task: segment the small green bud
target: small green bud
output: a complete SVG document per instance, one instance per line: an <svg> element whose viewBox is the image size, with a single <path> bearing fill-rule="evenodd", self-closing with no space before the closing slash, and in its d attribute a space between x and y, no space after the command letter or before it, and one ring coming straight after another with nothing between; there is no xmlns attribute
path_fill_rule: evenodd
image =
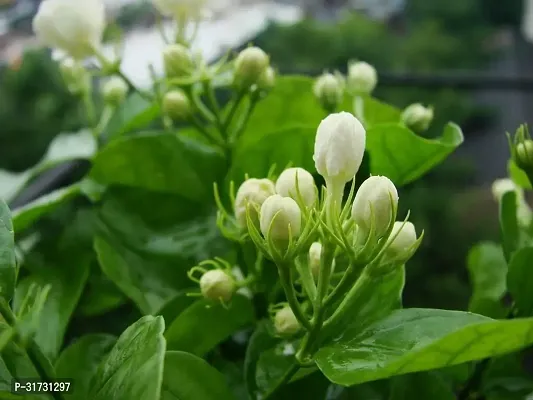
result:
<svg viewBox="0 0 533 400"><path fill-rule="evenodd" d="M409 106L403 111L402 116L402 122L409 128L416 132L422 132L428 129L433 119L434 115L433 108L431 107L425 107L419 103L414 103Z"/></svg>
<svg viewBox="0 0 533 400"><path fill-rule="evenodd" d="M176 89L165 94L163 100L163 110L164 114L174 120L178 121L187 119L191 112L189 99L183 91Z"/></svg>
<svg viewBox="0 0 533 400"><path fill-rule="evenodd" d="M247 225L247 209L249 209L251 219L256 227L259 228L259 210L266 199L275 193L275 185L270 179L257 179L253 178L244 181L237 191L235 199L235 215L237 222L241 229L246 229Z"/></svg>
<svg viewBox="0 0 533 400"><path fill-rule="evenodd" d="M309 266L314 277L316 279L318 278L320 267L320 262L322 250L322 246L320 242L314 242L310 247L308 256L309 260Z"/></svg>
<svg viewBox="0 0 533 400"><path fill-rule="evenodd" d="M236 289L236 284L234 279L227 273L219 269L207 271L200 279L200 287L202 295L207 299L227 302L231 299Z"/></svg>
<svg viewBox="0 0 533 400"><path fill-rule="evenodd" d="M393 207L397 207L398 201L398 193L396 188L392 181L386 177L382 176L371 176L362 183L355 196L352 208L352 218L361 229L368 234L372 225L377 238L382 237L386 232L395 215Z"/></svg>
<svg viewBox="0 0 533 400"><path fill-rule="evenodd" d="M301 328L300 324L291 308L289 306L285 306L275 314L274 321L274 326L277 333L281 336L291 336L297 333Z"/></svg>
<svg viewBox="0 0 533 400"><path fill-rule="evenodd" d="M342 102L344 94L344 85L340 78L330 73L326 73L317 78L314 85L313 90L315 96L319 101L324 109L330 111L334 111L341 102Z"/></svg>
<svg viewBox="0 0 533 400"><path fill-rule="evenodd" d="M269 65L269 56L261 49L257 47L248 47L240 52L235 60L235 69L234 84L238 87L243 88L247 88L257 83L262 76L265 70Z"/></svg>
<svg viewBox="0 0 533 400"><path fill-rule="evenodd" d="M395 222L387 244L385 253L386 259L393 259L400 263L406 263L411 255L410 251L417 241L416 231L414 226L410 221L404 222L397 221Z"/></svg>
<svg viewBox="0 0 533 400"><path fill-rule="evenodd" d="M186 76L192 72L193 66L193 59L190 51L187 47L180 44L169 44L163 51L163 58L165 73L168 78L174 78Z"/></svg>
<svg viewBox="0 0 533 400"><path fill-rule="evenodd" d="M102 94L104 101L108 104L112 106L117 106L124 101L128 92L128 86L126 82L121 78L117 76L112 77L103 84L102 89Z"/></svg>
<svg viewBox="0 0 533 400"><path fill-rule="evenodd" d="M533 140L527 139L516 145L516 162L519 167L524 168L533 168Z"/></svg>
<svg viewBox="0 0 533 400"><path fill-rule="evenodd" d="M359 95L372 93L376 86L378 81L377 72L373 66L365 62L350 62L348 66L347 86L349 91L353 94Z"/></svg>
<svg viewBox="0 0 533 400"><path fill-rule="evenodd" d="M257 83L258 87L263 90L268 90L272 89L275 85L276 75L275 70L270 66L268 66L263 72L260 77Z"/></svg>
<svg viewBox="0 0 533 400"><path fill-rule="evenodd" d="M63 79L70 93L77 95L82 93L88 87L89 81L89 77L87 71L81 62L73 60L74 59L68 58L60 62L59 67L60 72Z"/></svg>
<svg viewBox="0 0 533 400"><path fill-rule="evenodd" d="M276 194L267 198L263 204L260 211L260 227L261 231L266 238L269 234L274 241L279 241L284 242L289 240L289 231L293 238L299 237L301 229L301 210L295 201L291 198L281 196Z"/></svg>
<svg viewBox="0 0 533 400"><path fill-rule="evenodd" d="M317 196L316 188L313 176L306 170L302 168L290 168L283 171L276 182L276 192L284 197L290 197L298 202L298 193L299 193L304 203L307 207L311 207L315 203Z"/></svg>

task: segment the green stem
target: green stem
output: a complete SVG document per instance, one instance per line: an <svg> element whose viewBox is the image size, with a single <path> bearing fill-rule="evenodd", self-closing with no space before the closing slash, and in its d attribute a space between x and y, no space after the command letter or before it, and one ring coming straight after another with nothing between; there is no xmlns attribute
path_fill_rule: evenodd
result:
<svg viewBox="0 0 533 400"><path fill-rule="evenodd" d="M259 101L259 97L256 93L250 97L250 103L244 116L240 121L237 127L231 135L230 139L230 143L234 143L240 136L246 127L250 118L254 111L256 106Z"/></svg>
<svg viewBox="0 0 533 400"><path fill-rule="evenodd" d="M95 136L98 137L101 135L109 122L112 116L113 116L114 108L109 106L106 106L103 111L98 124L95 129Z"/></svg>
<svg viewBox="0 0 533 400"><path fill-rule="evenodd" d="M324 307L326 308L335 303L351 289L351 288L364 267L365 266L359 265L355 265L351 262L343 275L340 281L330 294L326 298L324 302Z"/></svg>
<svg viewBox="0 0 533 400"><path fill-rule="evenodd" d="M317 290L311 270L308 265L308 264L297 261L295 261L296 267L298 271L301 278L303 287L307 294L310 299L315 299L317 294Z"/></svg>
<svg viewBox="0 0 533 400"><path fill-rule="evenodd" d="M233 100L231 106L227 115L224 119L223 121L222 128L226 131L227 131L233 119L235 114L237 111L242 100L245 96L247 92L247 90L242 90L238 92L236 96Z"/></svg>
<svg viewBox="0 0 533 400"><path fill-rule="evenodd" d="M203 102L197 89L193 87L186 88L186 90L190 96L196 109L200 112L205 119L212 123L216 123L216 117Z"/></svg>
<svg viewBox="0 0 533 400"><path fill-rule="evenodd" d="M354 101L354 111L355 115L360 121L363 125L365 124L364 107L364 101L363 97L359 96L355 96Z"/></svg>
<svg viewBox="0 0 533 400"><path fill-rule="evenodd" d="M273 385L269 391L262 396L262 399L265 400L269 399L279 391L285 384L290 382L291 378L297 373L300 367L297 363L293 363L290 367L281 378L277 381L275 385Z"/></svg>
<svg viewBox="0 0 533 400"><path fill-rule="evenodd" d="M116 75L120 76L126 83L132 91L136 92L144 99L150 102L154 100L153 96L149 93L145 91L142 90L138 87L119 69L116 70Z"/></svg>
<svg viewBox="0 0 533 400"><path fill-rule="evenodd" d="M30 339L28 348L25 351L42 381L48 382L53 381L54 374L50 371L50 367L41 362L45 358L41 351L32 338ZM0 313L4 319L11 327L15 327L17 323L17 319L6 300L2 297L0 297ZM52 392L52 397L57 400L65 400L60 392Z"/></svg>
<svg viewBox="0 0 533 400"><path fill-rule="evenodd" d="M312 328L311 324L305 315L297 298L295 290L292 283L292 265L288 264L283 264L285 265L278 264L278 269L280 277L280 282L283 289L285 293L286 298L295 316L302 326L307 330L311 330Z"/></svg>
<svg viewBox="0 0 533 400"><path fill-rule="evenodd" d="M83 94L83 102L86 114L87 122L88 126L91 128L93 135L97 138L96 130L95 130L97 123L96 118L96 114L90 88L86 88Z"/></svg>

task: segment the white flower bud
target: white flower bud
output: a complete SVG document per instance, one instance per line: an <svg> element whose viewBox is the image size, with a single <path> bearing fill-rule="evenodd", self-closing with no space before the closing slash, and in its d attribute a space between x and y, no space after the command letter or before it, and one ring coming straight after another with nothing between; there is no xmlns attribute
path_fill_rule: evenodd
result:
<svg viewBox="0 0 533 400"><path fill-rule="evenodd" d="M403 111L402 116L402 120L405 125L411 129L415 131L422 132L427 130L433 119L434 113L432 107L425 107L419 103L415 103L410 105Z"/></svg>
<svg viewBox="0 0 533 400"><path fill-rule="evenodd" d="M222 270L216 269L214 270L210 270L203 274L200 280L200 287L202 295L207 299L228 302L233 295L236 289L235 280L227 273Z"/></svg>
<svg viewBox="0 0 533 400"><path fill-rule="evenodd" d="M80 2L69 0L43 0L33 20L33 29L39 40L51 48L63 50L76 59L82 59L94 55L95 51L101 44L105 23L105 12L103 0L84 0Z"/></svg>
<svg viewBox="0 0 533 400"><path fill-rule="evenodd" d="M113 106L117 106L125 99L129 89L127 83L120 77L116 76L112 77L103 84L102 89L102 95L105 102Z"/></svg>
<svg viewBox="0 0 533 400"><path fill-rule="evenodd" d="M493 182L492 189L492 194L495 201L500 202L505 194L506 193L511 191L516 193L516 205L517 217L520 222L526 226L529 225L533 217L532 212L525 198L524 191L523 189L514 183L511 179L506 178L504 179L499 179Z"/></svg>
<svg viewBox="0 0 533 400"><path fill-rule="evenodd" d="M320 263L322 248L322 246L320 242L314 242L310 247L308 256L309 260L309 266L314 277L317 278L319 274L320 267Z"/></svg>
<svg viewBox="0 0 533 400"><path fill-rule="evenodd" d="M276 192L284 197L290 197L298 202L298 192L299 192L303 201L307 207L311 207L316 202L317 192L313 176L309 172L302 168L289 168L282 172L276 183ZM296 183L296 182L298 182L298 189Z"/></svg>
<svg viewBox="0 0 533 400"><path fill-rule="evenodd" d="M175 18L176 20L191 19L197 19L201 17L205 10L207 0L152 0L155 7L160 13L166 16Z"/></svg>
<svg viewBox="0 0 533 400"><path fill-rule="evenodd" d="M162 109L163 107L163 113L172 119L178 121L182 120L187 119L190 113L190 102L188 98L184 92L178 89L174 89L164 95Z"/></svg>
<svg viewBox="0 0 533 400"><path fill-rule="evenodd" d="M371 176L363 182L356 194L352 207L352 218L356 223L364 232L369 233L372 223L373 225L376 237L382 237L386 232L389 225L395 216L393 207L397 207L398 201L398 192L392 181L386 177L382 176Z"/></svg>
<svg viewBox="0 0 533 400"><path fill-rule="evenodd" d="M268 66L263 72L259 78L257 82L258 87L263 90L269 90L273 88L275 86L276 74L275 70L270 66Z"/></svg>
<svg viewBox="0 0 533 400"><path fill-rule="evenodd" d="M243 229L247 227L247 208L249 208L250 217L255 226L259 228L259 210L266 199L275 193L275 185L270 179L257 179L253 178L244 181L237 191L235 201L235 215L238 225Z"/></svg>
<svg viewBox="0 0 533 400"><path fill-rule="evenodd" d="M260 227L261 231L265 237L270 233L271 238L275 240L284 241L289 240L289 230L293 238L299 237L301 229L301 210L295 201L289 197L285 197L275 194L266 199L261 208L260 213Z"/></svg>
<svg viewBox="0 0 533 400"><path fill-rule="evenodd" d="M348 112L333 113L323 120L318 127L315 142L313 159L318 173L323 176L327 184L333 184L333 182L343 185L353 179L359 169L363 159L366 141L366 133L365 129L358 119Z"/></svg>
<svg viewBox="0 0 533 400"><path fill-rule="evenodd" d="M285 306L275 314L274 321L274 326L277 333L282 336L291 336L297 333L301 328L300 324L292 310L289 306Z"/></svg>
<svg viewBox="0 0 533 400"><path fill-rule="evenodd" d="M234 82L236 86L243 88L249 87L254 84L256 84L270 63L268 55L261 49L257 47L248 47L239 53L235 60L235 71Z"/></svg>
<svg viewBox="0 0 533 400"><path fill-rule="evenodd" d="M313 92L315 96L319 101L324 109L329 110L335 110L338 105L342 102L344 94L344 86L342 81L336 76L330 73L326 73L317 78L313 87Z"/></svg>
<svg viewBox="0 0 533 400"><path fill-rule="evenodd" d="M502 179L498 179L493 182L492 187L492 194L495 201L500 201L504 194L510 191L521 191L519 187L510 179L506 178Z"/></svg>
<svg viewBox="0 0 533 400"><path fill-rule="evenodd" d="M365 62L351 62L348 66L347 86L349 91L354 94L370 94L376 87L378 79L377 72L373 66Z"/></svg>
<svg viewBox="0 0 533 400"><path fill-rule="evenodd" d="M389 238L386 250L386 254L387 258L399 259L400 262L406 262L409 256L409 252L414 244L416 243L417 239L416 231L414 225L408 221L406 223L398 221L394 223L393 229Z"/></svg>
<svg viewBox="0 0 533 400"><path fill-rule="evenodd" d="M182 77L190 74L193 68L193 59L190 51L187 47L180 44L169 44L163 51L163 60L165 73L168 78Z"/></svg>
<svg viewBox="0 0 533 400"><path fill-rule="evenodd" d="M62 77L66 85L68 90L73 94L81 94L84 90L88 88L90 83L89 78L87 71L81 62L76 61L71 58L66 58L59 63L59 69Z"/></svg>
<svg viewBox="0 0 533 400"><path fill-rule="evenodd" d="M516 159L517 165L523 168L529 168L533 167L533 142L531 139L527 139L522 142L516 145Z"/></svg>

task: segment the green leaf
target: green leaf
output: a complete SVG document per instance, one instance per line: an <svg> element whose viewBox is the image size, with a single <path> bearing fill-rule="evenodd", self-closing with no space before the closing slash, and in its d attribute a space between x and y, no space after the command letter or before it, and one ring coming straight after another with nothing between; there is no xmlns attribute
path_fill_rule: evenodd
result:
<svg viewBox="0 0 533 400"><path fill-rule="evenodd" d="M469 311L495 318L503 318L506 312L501 302L504 295L507 289L506 278L507 280L507 264L501 246L497 244L489 242L484 242L478 244L471 249L468 255L467 267L468 269L472 286L472 295L470 299Z"/></svg>
<svg viewBox="0 0 533 400"><path fill-rule="evenodd" d="M155 314L160 315L168 322L174 321L177 317L197 300L197 298L188 295L188 291L184 291L179 293L173 297L162 306Z"/></svg>
<svg viewBox="0 0 533 400"><path fill-rule="evenodd" d="M183 350L199 356L203 356L221 342L237 331L253 323L255 317L251 300L241 295L236 295L231 301L227 308L219 303L215 303L200 299L178 315L178 316L169 326L165 336L169 350Z"/></svg>
<svg viewBox="0 0 533 400"><path fill-rule="evenodd" d="M383 103L376 99L368 96L363 98L363 102L364 124L367 129L372 127L375 125L392 123L393 124L400 122L402 111L391 105ZM354 113L355 109L352 99L344 102L342 109Z"/></svg>
<svg viewBox="0 0 533 400"><path fill-rule="evenodd" d="M373 126L367 129L367 136L366 149L370 153L371 173L375 175L384 175L391 179L397 186L403 186L417 179L446 159L464 140L461 130L456 124L450 123L446 126L441 137L436 139L428 139L420 137L402 125L388 123Z"/></svg>
<svg viewBox="0 0 533 400"><path fill-rule="evenodd" d="M228 386L223 375L201 358L189 353L178 351L168 351L165 356L165 361L163 382L161 400L228 400L235 399Z"/></svg>
<svg viewBox="0 0 533 400"><path fill-rule="evenodd" d="M67 255L52 261L58 264L51 264L39 269L35 268L33 273L18 283L13 301L14 310L18 312L31 286L36 284L39 288L50 284L51 288L44 304L40 317L42 322L36 331L34 339L41 349L46 357L52 360L56 358L61 348L66 330L86 283L89 273L89 268L91 259L90 254Z"/></svg>
<svg viewBox="0 0 533 400"><path fill-rule="evenodd" d="M65 349L62 352L56 362L55 367L57 378L67 378L72 379L74 383L70 392L63 395L65 400L86 400L90 387L91 380L96 372L99 365L111 350L117 340L115 336L104 334L94 334L81 337Z"/></svg>
<svg viewBox="0 0 533 400"><path fill-rule="evenodd" d="M16 263L15 252L14 233L10 211L6 203L2 200L0 200L0 293L8 301L12 298L15 289L16 273Z"/></svg>
<svg viewBox="0 0 533 400"><path fill-rule="evenodd" d="M352 385L408 373L426 371L510 353L533 343L533 319L523 319L499 321L475 314L455 311L424 309L406 309L396 311L386 318L371 325L361 332L348 329L332 343L320 349L316 355L316 363L321 370L332 382L342 385Z"/></svg>
<svg viewBox="0 0 533 400"><path fill-rule="evenodd" d="M100 217L99 231L94 243L100 266L107 277L117 285L125 295L131 299L144 314L151 314L157 311L170 299L182 291L195 285L186 275L187 271L199 262L219 254L227 247L227 242L222 239L215 222L216 218L211 208L202 208L195 204L180 197L124 188L118 188L107 192L99 213Z"/></svg>
<svg viewBox="0 0 533 400"><path fill-rule="evenodd" d="M316 133L316 127L310 126L296 126L270 132L262 136L254 136L245 141L243 141L236 147L231 170L230 175L235 182L239 183L243 181L246 172L252 177L265 177L273 164L276 164L278 172L285 168L288 163L292 163L292 166L305 168L310 171L315 171L314 163L312 158L314 145L314 140Z"/></svg>
<svg viewBox="0 0 533 400"><path fill-rule="evenodd" d="M527 399L527 395L533 392L533 380L522 364L522 356L519 354L510 354L505 356L492 359L488 365L483 376L481 388L481 392L486 395L487 399L514 400L520 400Z"/></svg>
<svg viewBox="0 0 533 400"><path fill-rule="evenodd" d="M515 162L511 158L508 163L508 171L509 175L515 184L525 189L532 189L531 183L525 172L517 166Z"/></svg>
<svg viewBox="0 0 533 400"><path fill-rule="evenodd" d="M79 303L77 311L80 314L84 316L94 316L104 314L124 304L127 300L123 294L114 283L110 280L98 269L98 273L94 273L89 276L89 279Z"/></svg>
<svg viewBox="0 0 533 400"><path fill-rule="evenodd" d="M392 380L390 400L410 400L418 398L422 399L441 400L456 400L456 396L451 387L443 378L436 373L432 372L417 373L396 377Z"/></svg>
<svg viewBox="0 0 533 400"><path fill-rule="evenodd" d="M162 317L144 316L124 331L109 354L99 366L90 385L90 391L87 398L94 400L130 400L134 399L153 400L159 400L161 395L161 386L163 378L164 361L166 344L163 335L165 324Z"/></svg>
<svg viewBox="0 0 533 400"><path fill-rule="evenodd" d="M59 206L72 199L80 194L80 186L77 184L71 186L53 191L37 199L18 209L14 210L13 215L13 220L14 230L17 232L21 232L31 226L36 221L43 216L52 212Z"/></svg>
<svg viewBox="0 0 533 400"><path fill-rule="evenodd" d="M105 130L105 136L110 140L118 138L128 133L145 128L160 115L159 106L155 103L150 102L137 93L134 93L126 99L126 100L115 112L108 124Z"/></svg>
<svg viewBox="0 0 533 400"><path fill-rule="evenodd" d="M533 270L532 266L533 256L533 247L527 247L519 250L512 256L507 277L507 283L508 289L511 294L512 298L520 316L533 316L533 293L532 289L533 285Z"/></svg>
<svg viewBox="0 0 533 400"><path fill-rule="evenodd" d="M517 215L517 193L513 191L509 191L504 194L501 199L499 212L500 226L500 231L503 249L506 260L509 262L513 254L520 246L521 235Z"/></svg>
<svg viewBox="0 0 533 400"><path fill-rule="evenodd" d="M224 158L217 150L190 139L181 137L174 133L156 132L150 132L128 137L120 138L110 143L99 152L94 159L91 177L102 184L117 184L159 192L176 194L191 200L208 201L213 198L212 192L213 184L225 175L226 169Z"/></svg>

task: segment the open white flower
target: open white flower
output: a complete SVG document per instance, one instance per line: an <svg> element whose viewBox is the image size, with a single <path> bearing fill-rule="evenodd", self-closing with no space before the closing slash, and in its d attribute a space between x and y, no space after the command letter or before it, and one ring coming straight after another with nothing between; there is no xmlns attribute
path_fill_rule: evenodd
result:
<svg viewBox="0 0 533 400"><path fill-rule="evenodd" d="M95 49L100 47L105 26L105 9L102 0L84 0L80 2L69 0L44 0L40 5L37 13L33 20L33 29L39 40L49 47L65 51L74 59L82 59L94 55Z"/></svg>

